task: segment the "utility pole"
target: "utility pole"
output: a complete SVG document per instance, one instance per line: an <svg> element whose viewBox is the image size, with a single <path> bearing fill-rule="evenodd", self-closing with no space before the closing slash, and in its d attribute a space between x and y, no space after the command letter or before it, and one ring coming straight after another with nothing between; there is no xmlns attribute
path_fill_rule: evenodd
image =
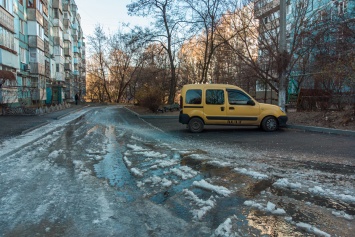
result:
<svg viewBox="0 0 355 237"><path fill-rule="evenodd" d="M281 108L285 110L286 98L286 92L287 88L286 81L287 57L286 32L286 0L280 0L280 29L279 52L280 61L279 70L279 87L278 100L278 104Z"/></svg>

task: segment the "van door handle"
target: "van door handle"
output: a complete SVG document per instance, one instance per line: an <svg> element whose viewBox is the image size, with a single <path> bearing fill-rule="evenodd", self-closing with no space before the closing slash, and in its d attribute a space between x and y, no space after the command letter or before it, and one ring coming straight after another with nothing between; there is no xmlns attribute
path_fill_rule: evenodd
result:
<svg viewBox="0 0 355 237"><path fill-rule="evenodd" d="M229 107L229 110L234 110L234 107Z"/></svg>
<svg viewBox="0 0 355 237"><path fill-rule="evenodd" d="M225 108L223 107L221 107L221 111L224 111Z"/></svg>

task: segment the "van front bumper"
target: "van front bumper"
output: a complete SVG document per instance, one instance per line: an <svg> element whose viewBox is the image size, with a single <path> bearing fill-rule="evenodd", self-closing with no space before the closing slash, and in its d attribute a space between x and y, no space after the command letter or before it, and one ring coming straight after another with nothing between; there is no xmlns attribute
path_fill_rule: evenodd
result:
<svg viewBox="0 0 355 237"><path fill-rule="evenodd" d="M278 116L278 121L279 127L285 127L288 120L288 117L286 116L280 116L279 118Z"/></svg>
<svg viewBox="0 0 355 237"><path fill-rule="evenodd" d="M187 114L180 113L179 116L179 122L182 124L188 124L189 120L190 120L190 116Z"/></svg>

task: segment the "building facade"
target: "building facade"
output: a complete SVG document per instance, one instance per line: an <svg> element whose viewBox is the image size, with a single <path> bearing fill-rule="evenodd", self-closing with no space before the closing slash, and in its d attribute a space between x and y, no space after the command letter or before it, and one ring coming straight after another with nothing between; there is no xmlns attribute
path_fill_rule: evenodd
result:
<svg viewBox="0 0 355 237"><path fill-rule="evenodd" d="M76 3L72 0L0 0L0 105L2 110L6 108L33 106L41 106L47 104L59 104L73 101L75 93L85 94L85 46L83 34L81 27L80 17Z"/></svg>

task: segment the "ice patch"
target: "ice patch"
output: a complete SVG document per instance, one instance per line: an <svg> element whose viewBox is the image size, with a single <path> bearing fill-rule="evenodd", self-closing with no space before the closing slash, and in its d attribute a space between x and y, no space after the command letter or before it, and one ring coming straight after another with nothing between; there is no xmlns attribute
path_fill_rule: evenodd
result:
<svg viewBox="0 0 355 237"><path fill-rule="evenodd" d="M287 178L283 178L278 180L273 184L273 186L281 188L298 189L299 189L303 186L301 184L297 182L298 183L290 183Z"/></svg>
<svg viewBox="0 0 355 237"><path fill-rule="evenodd" d="M219 226L215 231L213 236L226 236L230 237L235 236L239 236L232 233L232 220L229 218L227 218L223 223L219 225Z"/></svg>
<svg viewBox="0 0 355 237"><path fill-rule="evenodd" d="M63 153L63 150L56 150L52 152L48 155L48 158L53 159L57 158L57 156L58 158L60 154Z"/></svg>
<svg viewBox="0 0 355 237"><path fill-rule="evenodd" d="M163 158L167 157L167 154L163 154L159 152L153 151L135 151L136 154L138 154L142 155L146 157L157 158Z"/></svg>
<svg viewBox="0 0 355 237"><path fill-rule="evenodd" d="M137 184L138 187L142 187L145 184L151 184L151 187L158 186L168 187L172 185L172 182L165 178L163 178L163 179L158 176L153 176L144 180L144 181Z"/></svg>
<svg viewBox="0 0 355 237"><path fill-rule="evenodd" d="M309 233L315 234L316 236L327 237L331 237L331 235L327 233L322 231L315 227L306 223L300 222L295 224L297 225L296 226L308 232Z"/></svg>
<svg viewBox="0 0 355 237"><path fill-rule="evenodd" d="M130 167L132 166L132 161L131 163L125 155L123 158L123 159L127 166Z"/></svg>
<svg viewBox="0 0 355 237"><path fill-rule="evenodd" d="M180 166L179 168L175 168L171 169L171 172L180 177L184 180L193 178L194 177L198 174L198 172L187 166Z"/></svg>
<svg viewBox="0 0 355 237"><path fill-rule="evenodd" d="M143 177L143 172L141 171L137 168L132 168L131 171L135 176L139 177Z"/></svg>
<svg viewBox="0 0 355 237"><path fill-rule="evenodd" d="M337 212L339 211L332 211L332 214L336 216L337 217L341 217L347 220L354 220L354 216L347 214L343 211Z"/></svg>
<svg viewBox="0 0 355 237"><path fill-rule="evenodd" d="M322 189L324 188L317 186L315 186L312 188L307 189L313 194L315 195L331 197L336 199L341 200L345 202L351 203L355 203L355 196L350 195L346 194L339 194L334 192L329 189Z"/></svg>
<svg viewBox="0 0 355 237"><path fill-rule="evenodd" d="M218 194L224 196L229 196L232 192L226 188L221 186L216 186L209 183L204 180L200 180L202 181L194 181L193 184L195 186L204 189L216 192Z"/></svg>
<svg viewBox="0 0 355 237"><path fill-rule="evenodd" d="M199 209L195 209L191 211L193 214L194 219L196 219L201 220L204 215L210 210L214 207L215 207L216 203L213 196L211 197L207 200L200 199L198 196L191 191L186 189L184 189L183 192L188 200L192 201L193 203L199 207L201 208Z"/></svg>
<svg viewBox="0 0 355 237"><path fill-rule="evenodd" d="M180 162L177 160L158 160L154 163L161 168L164 168L172 166L177 164Z"/></svg>
<svg viewBox="0 0 355 237"><path fill-rule="evenodd" d="M266 179L268 179L268 176L264 174L259 173L255 171L251 171L244 168L235 168L233 169L239 173L247 175L259 180Z"/></svg>
<svg viewBox="0 0 355 237"><path fill-rule="evenodd" d="M127 144L127 147L134 151L144 151L147 150L137 145Z"/></svg>
<svg viewBox="0 0 355 237"><path fill-rule="evenodd" d="M244 205L256 208L262 211L271 213L275 215L282 215L286 214L285 210L280 208L276 208L276 205L271 202L268 202L266 206L266 207L263 205L254 201L249 201L251 200L244 202Z"/></svg>

